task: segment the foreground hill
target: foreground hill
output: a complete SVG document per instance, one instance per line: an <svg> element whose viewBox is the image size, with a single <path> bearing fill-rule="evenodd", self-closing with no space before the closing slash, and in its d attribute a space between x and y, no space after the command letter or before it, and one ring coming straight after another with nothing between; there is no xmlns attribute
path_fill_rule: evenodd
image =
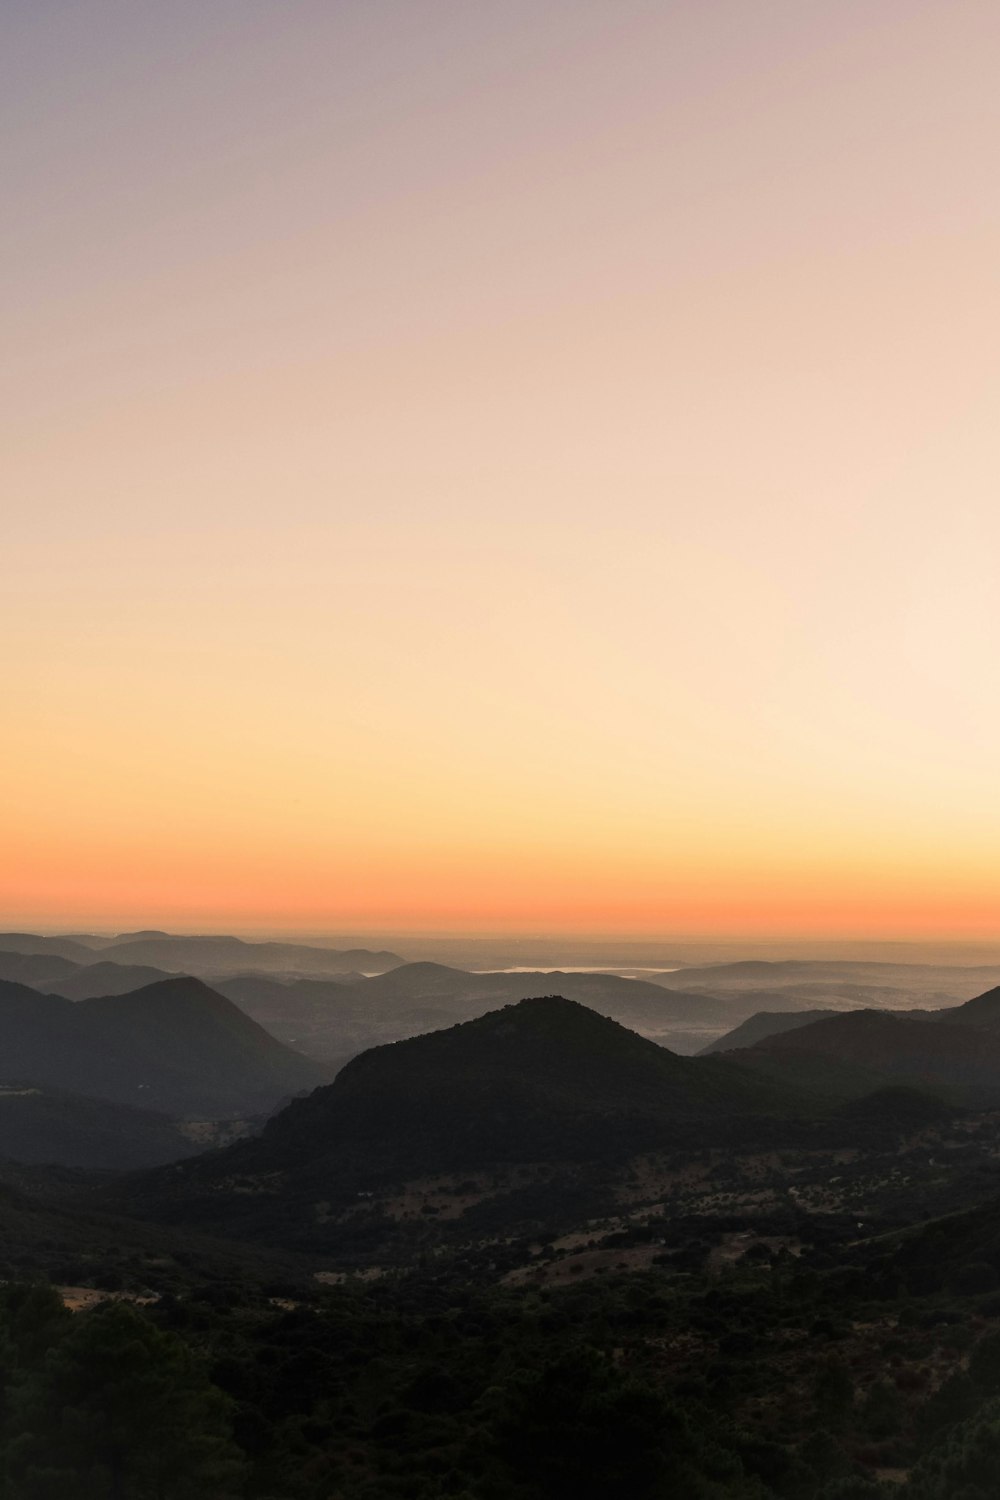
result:
<svg viewBox="0 0 1000 1500"><path fill-rule="evenodd" d="M333 1084L293 1103L270 1121L260 1137L116 1188L114 1201L137 1213L301 1247L334 1247L343 1234L337 1218L376 1186L425 1173L480 1170L498 1162L614 1161L650 1147L775 1140L807 1105L792 1087L762 1081L720 1059L683 1059L562 996L528 999L453 1028L374 1049L348 1063Z"/></svg>
<svg viewBox="0 0 1000 1500"><path fill-rule="evenodd" d="M180 1291L187 1286L268 1286L274 1290L308 1290L311 1268L286 1253L241 1246L231 1240L214 1241L187 1230L177 1234L167 1228L101 1212L91 1206L87 1179L73 1172L20 1167L0 1158L0 1281L19 1277L37 1283L40 1278L71 1285L138 1285L144 1293Z"/></svg>
<svg viewBox="0 0 1000 1500"><path fill-rule="evenodd" d="M0 1082L25 1083L151 1108L167 1113L217 1117L265 1112L291 1094L311 1087L330 1075L324 1068L284 1047L236 1007L195 978L170 979L129 994L73 1002L19 985L0 982Z"/></svg>

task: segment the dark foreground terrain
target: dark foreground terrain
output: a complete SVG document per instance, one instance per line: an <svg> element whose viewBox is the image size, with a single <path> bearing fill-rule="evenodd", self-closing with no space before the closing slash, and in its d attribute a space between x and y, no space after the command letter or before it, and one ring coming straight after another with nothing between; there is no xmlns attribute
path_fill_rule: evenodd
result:
<svg viewBox="0 0 1000 1500"><path fill-rule="evenodd" d="M0 1167L0 1326L4 1385L0 1416L0 1495L6 1500L384 1500L587 1500L610 1496L641 1500L993 1500L1000 1491L1000 1116L991 1037L969 1046L963 1026L991 1024L998 997L987 997L960 1019L821 1018L723 1055L684 1058L564 997L537 998L357 1057L329 1083L197 1155L189 1127L176 1161L149 1169L99 1172L10 1161ZM27 1091L15 1117L24 1140L86 1116L80 1102ZM234 1028L257 1069L290 1066L243 1027ZM123 1104L109 1104L87 1138L93 1146L132 1119ZM219 1026L234 1026L230 1012L211 1003ZM113 1086L128 1075L119 1050Z"/></svg>

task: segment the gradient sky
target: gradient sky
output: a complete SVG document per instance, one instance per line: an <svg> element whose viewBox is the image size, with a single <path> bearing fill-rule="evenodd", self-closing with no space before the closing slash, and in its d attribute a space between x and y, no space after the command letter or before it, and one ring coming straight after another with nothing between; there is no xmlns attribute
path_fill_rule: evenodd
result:
<svg viewBox="0 0 1000 1500"><path fill-rule="evenodd" d="M0 910L5 925L168 923L203 927L935 935L1000 934L1000 171L1000 13L994 0L189 0L37 0L0 7L0 166L3 201L3 772Z"/></svg>

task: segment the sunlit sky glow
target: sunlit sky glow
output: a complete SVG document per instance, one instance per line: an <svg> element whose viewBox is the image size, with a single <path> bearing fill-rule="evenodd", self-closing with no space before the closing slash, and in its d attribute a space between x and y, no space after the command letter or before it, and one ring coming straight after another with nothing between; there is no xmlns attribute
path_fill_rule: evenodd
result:
<svg viewBox="0 0 1000 1500"><path fill-rule="evenodd" d="M2 9L0 157L5 207L2 634L5 650L0 907L8 924L159 924L285 928L1000 936L1000 423L1000 11L991 0L677 0L451 0L36 0Z"/></svg>

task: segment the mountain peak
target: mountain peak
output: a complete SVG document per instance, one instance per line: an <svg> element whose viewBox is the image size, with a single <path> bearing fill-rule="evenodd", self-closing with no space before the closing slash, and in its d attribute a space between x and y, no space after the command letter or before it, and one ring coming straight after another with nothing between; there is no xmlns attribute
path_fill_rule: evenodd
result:
<svg viewBox="0 0 1000 1500"><path fill-rule="evenodd" d="M147 1205L154 1212L213 1220L224 1209L233 1180L281 1181L285 1220L280 1233L290 1242L321 1242L341 1231L316 1224L316 1199L347 1204L374 1183L405 1180L409 1176L513 1162L609 1161L686 1140L704 1144L746 1139L755 1127L768 1139L775 1117L798 1113L800 1101L790 1088L753 1077L725 1060L680 1057L583 1005L558 994L524 999L451 1028L376 1047L351 1060L330 1084L296 1100L269 1121L261 1135L150 1181ZM241 1204L241 1223L273 1233L274 1203L266 1193L259 1204Z"/></svg>

